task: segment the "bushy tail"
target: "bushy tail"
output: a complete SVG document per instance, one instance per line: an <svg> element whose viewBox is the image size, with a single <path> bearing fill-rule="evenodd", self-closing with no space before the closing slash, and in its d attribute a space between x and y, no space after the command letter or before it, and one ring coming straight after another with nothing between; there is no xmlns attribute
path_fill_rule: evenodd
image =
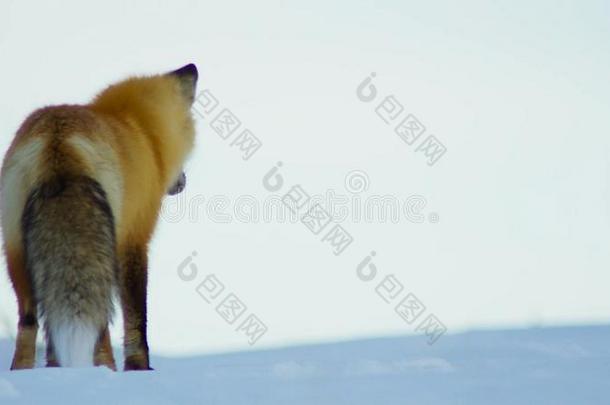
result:
<svg viewBox="0 0 610 405"><path fill-rule="evenodd" d="M60 366L76 367L92 365L95 345L103 329L111 319L113 311L112 292L116 282L116 256L114 218L105 193L99 183L89 177L57 175L39 186L29 195L22 220L27 267L32 277L34 291L44 322L47 344L51 344Z"/></svg>

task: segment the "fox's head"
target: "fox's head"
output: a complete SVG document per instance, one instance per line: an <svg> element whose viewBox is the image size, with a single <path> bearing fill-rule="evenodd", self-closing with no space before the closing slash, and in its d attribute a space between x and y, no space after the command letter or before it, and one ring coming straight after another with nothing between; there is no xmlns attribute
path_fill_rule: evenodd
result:
<svg viewBox="0 0 610 405"><path fill-rule="evenodd" d="M198 71L196 65L192 64L189 64L170 73L169 75L178 79L182 95L189 103L189 110L195 100L196 88L198 77ZM170 195L175 195L181 193L184 189L186 185L186 175L182 169L181 172L167 192Z"/></svg>
<svg viewBox="0 0 610 405"><path fill-rule="evenodd" d="M118 117L134 126L134 131L140 131L151 139L151 145L157 158L162 185L169 195L179 194L186 186L186 178L182 167L187 156L193 148L195 131L191 107L195 98L198 75L197 67L192 63L165 74L143 77L133 77L109 87L97 96L91 104L92 108Z"/></svg>

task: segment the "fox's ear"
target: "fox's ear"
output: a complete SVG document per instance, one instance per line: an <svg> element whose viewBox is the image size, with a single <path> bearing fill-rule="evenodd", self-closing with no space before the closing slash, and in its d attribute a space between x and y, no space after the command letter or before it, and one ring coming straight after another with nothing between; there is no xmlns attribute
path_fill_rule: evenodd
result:
<svg viewBox="0 0 610 405"><path fill-rule="evenodd" d="M191 63L167 74L177 77L180 83L182 92L186 99L191 103L194 101L196 90L196 86L198 78L198 71L196 65Z"/></svg>

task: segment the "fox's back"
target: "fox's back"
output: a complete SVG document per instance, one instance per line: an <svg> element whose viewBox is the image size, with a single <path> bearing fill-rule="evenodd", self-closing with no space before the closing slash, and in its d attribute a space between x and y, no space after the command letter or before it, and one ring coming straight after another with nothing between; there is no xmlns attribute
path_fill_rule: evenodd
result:
<svg viewBox="0 0 610 405"><path fill-rule="evenodd" d="M2 170L2 184L3 194L2 211L7 213L3 226L6 233L18 233L20 225L18 221L29 194L39 185L57 176L84 176L98 182L105 192L113 213L119 239L127 237L126 233L137 232L136 226L138 222L143 229L152 228L163 190L154 162L154 151L149 140L138 127L111 115L92 110L89 106L62 105L43 108L32 113L21 126L5 158Z"/></svg>
<svg viewBox="0 0 610 405"><path fill-rule="evenodd" d="M2 210L5 218L3 225L4 231L10 233L19 231L19 221L28 196L36 187L59 176L77 177L84 176L99 182L107 194L115 216L120 217L122 178L119 158L115 148L112 144L113 136L111 127L102 119L85 107L73 105L62 105L42 108L36 111L27 118L18 131L4 159L2 170Z"/></svg>

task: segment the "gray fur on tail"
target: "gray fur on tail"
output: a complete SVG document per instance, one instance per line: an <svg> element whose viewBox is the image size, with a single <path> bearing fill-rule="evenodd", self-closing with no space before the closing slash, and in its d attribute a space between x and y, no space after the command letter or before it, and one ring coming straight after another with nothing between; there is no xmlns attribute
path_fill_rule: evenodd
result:
<svg viewBox="0 0 610 405"><path fill-rule="evenodd" d="M85 366L93 364L94 348L100 333L111 319L113 311L112 294L116 284L117 270L114 218L105 193L99 183L88 177L58 175L40 185L30 194L23 214L22 223L27 268L33 281L34 293L43 319L48 344L52 344L60 366Z"/></svg>

